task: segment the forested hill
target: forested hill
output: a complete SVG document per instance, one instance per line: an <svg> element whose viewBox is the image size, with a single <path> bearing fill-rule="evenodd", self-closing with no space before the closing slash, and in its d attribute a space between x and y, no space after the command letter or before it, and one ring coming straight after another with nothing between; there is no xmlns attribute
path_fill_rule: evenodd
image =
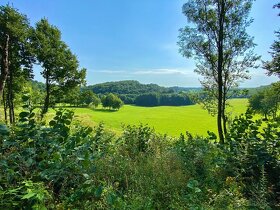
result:
<svg viewBox="0 0 280 210"><path fill-rule="evenodd" d="M105 94L109 93L122 94L135 94L137 95L147 93L169 93L190 92L197 92L202 91L202 88L196 87L181 87L177 86L169 87L163 87L156 84L142 84L139 82L135 80L125 80L123 81L109 82L101 83L84 87L82 89L90 90L97 94ZM257 93L257 92L270 87L272 85L265 85L267 86L263 86L251 88L239 88L242 90L248 90L247 97L248 97ZM30 82L34 88L43 91L45 90L45 84L34 80Z"/></svg>
<svg viewBox="0 0 280 210"><path fill-rule="evenodd" d="M130 94L137 95L147 93L168 93L191 92L197 92L202 91L202 88L196 87L181 87L177 86L169 87L163 87L156 84L142 84L139 82L135 80L123 80L125 81L108 82L91 85L81 88L84 90L90 90L97 94L101 94L114 93L119 95L126 94L124 95ZM257 93L257 92L269 87L272 85L266 85L268 86L263 86L251 88L239 88L242 90L249 90L245 97L248 97ZM41 82L35 81L31 81L34 88L43 91L45 90L45 84Z"/></svg>
<svg viewBox="0 0 280 210"><path fill-rule="evenodd" d="M136 94L151 93L155 93L155 92L159 93L163 93L174 92L168 88L162 87L156 84L141 84L140 82L132 80L124 80L126 81L108 82L102 83L94 85L87 86L86 89L91 89L94 93L99 94L113 93L118 94Z"/></svg>

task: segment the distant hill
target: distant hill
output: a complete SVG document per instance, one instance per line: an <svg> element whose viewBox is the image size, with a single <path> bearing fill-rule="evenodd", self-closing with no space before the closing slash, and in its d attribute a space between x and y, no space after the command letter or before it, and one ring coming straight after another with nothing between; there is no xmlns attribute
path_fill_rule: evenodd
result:
<svg viewBox="0 0 280 210"><path fill-rule="evenodd" d="M155 93L169 93L190 92L197 92L202 90L202 88L200 87L182 87L178 86L168 87L163 87L156 84L142 84L139 82L135 80L123 80L125 81L109 82L101 83L84 87L83 89L89 89L93 91L94 93L99 94L113 93L118 94L132 94ZM257 92L270 87L270 85L267 85L258 87L250 88L239 88L242 90L248 90L248 95L250 96L256 93ZM34 87L43 91L45 90L45 84L41 82L39 82L35 80L31 80L31 83Z"/></svg>
<svg viewBox="0 0 280 210"><path fill-rule="evenodd" d="M268 88L272 85L270 84L271 85L267 85L254 88L246 88L248 91L248 96L250 96L256 94L258 92Z"/></svg>
<svg viewBox="0 0 280 210"><path fill-rule="evenodd" d="M116 94L137 94L135 95L146 93L166 93L171 92L169 88L162 87L156 84L141 84L140 82L133 80L124 80L126 81L108 82L102 83L94 85L87 86L86 89L91 89L94 93L99 94L113 93Z"/></svg>
<svg viewBox="0 0 280 210"><path fill-rule="evenodd" d="M153 93L174 93L187 92L185 93L192 92L198 92L202 90L202 88L200 87L181 87L177 86L169 87L163 87L156 84L142 84L139 82L135 80L126 80L122 81L112 82L107 82L93 85L89 85L83 89L88 89L93 91L94 93L99 94L103 94L112 93L120 95L135 95ZM239 88L242 90L248 90L248 94L241 96L232 96L235 97L248 97L254 94L259 91L269 87L271 85L265 85L267 86L263 86L252 88Z"/></svg>
<svg viewBox="0 0 280 210"><path fill-rule="evenodd" d="M142 84L135 80L123 80L125 81L108 82L92 85L87 86L82 88L83 90L85 89L92 90L94 93L104 95L102 94L113 93L118 95L124 100L130 100L130 103L132 103L136 97L136 96L144 94L156 93L163 94L170 94L172 93L177 94L183 92L187 93L192 92L198 92L203 89L200 87L181 87L177 86L169 87L163 87L156 84ZM272 85L263 86L251 88L238 88L241 90L247 90L248 92L243 95L233 95L233 98L246 98L257 93L257 92L270 87ZM38 89L42 92L46 91L45 90L45 84L41 82L36 81L32 80L31 83L33 88Z"/></svg>

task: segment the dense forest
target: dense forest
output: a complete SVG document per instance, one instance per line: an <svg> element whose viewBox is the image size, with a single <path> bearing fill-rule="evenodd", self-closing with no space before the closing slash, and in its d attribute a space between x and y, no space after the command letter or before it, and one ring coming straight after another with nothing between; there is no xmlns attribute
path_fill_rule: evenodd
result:
<svg viewBox="0 0 280 210"><path fill-rule="evenodd" d="M247 34L246 29L252 21L248 17L253 1L249 0L187 0L181 9L190 24L179 31L178 43L182 56L196 59L197 66L195 71L203 77L201 90L193 89L189 91L177 87L167 88L153 84L143 85L136 81L109 82L85 87L86 69L80 67L77 57L62 39L61 31L44 17L32 27L27 16L12 6L8 5L0 6L0 93L1 97L0 128L0 209L178 209L280 209L280 119L279 114L280 92L280 81L253 91L248 101L249 105L247 112L231 119L227 113L228 101L233 97L246 95L237 82L248 78L248 68L257 68L256 62L261 58L253 53L253 38ZM73 110L63 108L67 106L77 106L89 113L102 103L101 112L114 115L123 106L123 102L144 106L178 106L198 103L212 115L216 117L217 125L217 132L208 132L207 136L192 134L187 131L174 137L158 133L147 125L123 125L123 131L118 133L106 128L103 123L92 126L85 125L78 121ZM262 67L271 75L275 75L279 78L280 39L279 31L275 33L278 39L271 46L271 61L264 61ZM33 65L40 65L44 83L34 81ZM192 119L186 119L186 123L192 123ZM274 8L280 8L278 3Z"/></svg>
<svg viewBox="0 0 280 210"><path fill-rule="evenodd" d="M111 93L118 95L122 101L126 104L133 104L141 106L177 106L188 105L193 104L188 94L189 93L177 92L172 88L168 88L164 87L154 84L141 84L140 82L131 80L126 80L128 81L109 82L93 85L88 86L83 89L92 90L95 94L101 95Z"/></svg>

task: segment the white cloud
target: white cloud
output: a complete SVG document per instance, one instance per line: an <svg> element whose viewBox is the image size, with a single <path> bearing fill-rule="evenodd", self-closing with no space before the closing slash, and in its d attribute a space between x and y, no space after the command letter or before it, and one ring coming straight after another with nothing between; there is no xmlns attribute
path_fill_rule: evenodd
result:
<svg viewBox="0 0 280 210"><path fill-rule="evenodd" d="M192 71L194 70L180 69L175 69L162 68L158 69L150 69L132 70L95 70L90 72L109 74L117 74L134 75L183 75L190 76L196 74Z"/></svg>
<svg viewBox="0 0 280 210"><path fill-rule="evenodd" d="M112 74L128 73L126 71L120 70L96 70L91 72L99 73Z"/></svg>
<svg viewBox="0 0 280 210"><path fill-rule="evenodd" d="M156 69L144 70L134 71L133 74L138 75L192 75L193 73L193 71L192 70L176 69L169 69L165 68L167 69Z"/></svg>

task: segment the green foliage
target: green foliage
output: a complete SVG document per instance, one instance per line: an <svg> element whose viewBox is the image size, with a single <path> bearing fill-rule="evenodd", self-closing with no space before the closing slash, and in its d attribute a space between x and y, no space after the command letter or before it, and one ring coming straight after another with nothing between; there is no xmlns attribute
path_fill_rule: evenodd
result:
<svg viewBox="0 0 280 210"><path fill-rule="evenodd" d="M137 96L137 98L135 100L135 104L139 106L158 106L159 104L159 94L155 93L151 93L149 94L144 94Z"/></svg>
<svg viewBox="0 0 280 210"><path fill-rule="evenodd" d="M9 119L9 123L13 124L15 120L15 115L14 110L15 106L20 102L18 95L22 94L23 88L28 80L33 77L32 65L34 62L34 56L32 52L30 41L31 32L31 28L29 24L29 21L26 16L22 14L16 9L9 5L0 6L0 50L0 67L1 71L0 78L0 93L4 108L5 118L6 123Z"/></svg>
<svg viewBox="0 0 280 210"><path fill-rule="evenodd" d="M268 204L269 202L277 200L276 196L280 191L280 184L279 179L280 173L280 166L279 162L280 158L280 146L279 142L280 134L280 123L279 119L264 121L258 120L254 120L251 112L247 110L247 113L235 119L232 124L229 134L226 138L227 142L226 152L228 152L228 171L236 177L238 177L238 181L244 185L244 193L253 200L260 200L262 204ZM273 203L274 206L277 203Z"/></svg>
<svg viewBox="0 0 280 210"><path fill-rule="evenodd" d="M91 90L98 95L102 95L110 93L116 94L125 104L133 104L141 106L177 106L188 105L193 104L188 95L188 94L178 91L178 88L166 88L153 84L149 84L145 85L140 83L136 81L121 81L117 82L109 82L86 87L82 89ZM173 93L176 89L177 93ZM190 89L185 89L188 91Z"/></svg>
<svg viewBox="0 0 280 210"><path fill-rule="evenodd" d="M148 106L146 107L155 106L179 106L192 105L193 103L187 93L174 94L152 93L149 94L145 93L146 94L141 94L136 97L134 103L139 106Z"/></svg>
<svg viewBox="0 0 280 210"><path fill-rule="evenodd" d="M24 180L26 181L22 181L18 187L10 189L8 189L4 191L0 188L0 196L1 200L0 203L0 207L12 209L20 208L24 207L24 209L46 210L47 209L46 205L48 205L52 198L48 191L46 190L44 185L42 182L36 183L30 180Z"/></svg>
<svg viewBox="0 0 280 210"><path fill-rule="evenodd" d="M273 83L273 84L267 88L260 91L250 97L249 101L249 105L252 110L265 116L266 119L269 116L276 118L278 109L279 108L280 98L279 94L280 90L279 85L280 87L280 82Z"/></svg>
<svg viewBox="0 0 280 210"><path fill-rule="evenodd" d="M42 19L36 23L36 27L33 32L32 37L32 43L38 62L42 65L43 69L41 74L45 78L46 82L46 94L44 106L42 114L46 113L50 104L50 99L51 95L63 98L64 94L76 87L83 84L86 74L86 69L79 70L79 63L76 56L72 53L68 46L61 40L61 34L60 30L56 27L50 24L47 19Z"/></svg>
<svg viewBox="0 0 280 210"><path fill-rule="evenodd" d="M271 47L272 52L270 52L271 56L272 56L272 60L270 61L264 62L264 68L268 70L268 74L271 75L273 74L279 77L280 78L280 43L280 30L279 30L275 32L276 36L278 39L279 40L275 40ZM274 8L280 8L280 3L279 3L275 5L274 4ZM279 17L279 14L278 15Z"/></svg>
<svg viewBox="0 0 280 210"><path fill-rule="evenodd" d="M102 106L105 108L109 108L109 109L113 108L111 109L119 110L123 104L122 100L117 96L111 93L107 95L102 97L101 102L102 102Z"/></svg>
<svg viewBox="0 0 280 210"><path fill-rule="evenodd" d="M91 89L94 93L99 94L109 94L109 93L125 95L126 94L132 94L136 95L144 93L162 92L166 92L170 91L167 88L161 87L155 84L147 84L147 85L139 83L138 81L128 80L124 81L114 82L109 82L88 86L87 89Z"/></svg>
<svg viewBox="0 0 280 210"><path fill-rule="evenodd" d="M179 93L181 94L161 94L160 97L160 105L163 106L178 106L193 105L194 103L190 98L188 94L184 93Z"/></svg>
<svg viewBox="0 0 280 210"><path fill-rule="evenodd" d="M22 200L18 200L18 196L22 192L15 190L16 195L13 197L7 197L5 203L1 204L4 209L10 206L8 203L14 203L18 206L27 206L25 202L27 198L28 205L34 205L41 206L46 205L47 198L42 197L42 193L47 196L49 194L59 203L63 199L66 203L78 201L84 194L79 190L89 178L95 169L93 161L94 161L95 154L93 149L95 144L93 136L91 135L92 129L85 127L75 126L70 129L73 116L73 112L65 110L58 110L53 120L51 120L48 127L43 126L35 122L33 110L30 104L28 95L22 98L26 103L24 106L25 111L21 112L19 121L15 126L11 127L11 131L5 132L1 132L1 154L0 169L3 173L0 178L1 194L6 195L12 190L20 188L20 183L27 180L34 181L34 185L30 184L28 192ZM44 182L44 186L40 187L35 184ZM40 192L34 189L42 189Z"/></svg>
<svg viewBox="0 0 280 210"><path fill-rule="evenodd" d="M128 154L128 156L134 157L134 156L139 154L140 153L145 153L148 149L150 140L151 141L153 141L154 137L154 130L147 126L148 125L142 125L142 124L138 126L132 126L128 125L123 128L124 131L122 136L119 141L123 143L124 149Z"/></svg>
<svg viewBox="0 0 280 210"><path fill-rule="evenodd" d="M79 104L83 106L84 105L88 106L91 105L96 108L99 105L101 101L100 100L93 92L89 90L85 90L80 93L79 100Z"/></svg>

